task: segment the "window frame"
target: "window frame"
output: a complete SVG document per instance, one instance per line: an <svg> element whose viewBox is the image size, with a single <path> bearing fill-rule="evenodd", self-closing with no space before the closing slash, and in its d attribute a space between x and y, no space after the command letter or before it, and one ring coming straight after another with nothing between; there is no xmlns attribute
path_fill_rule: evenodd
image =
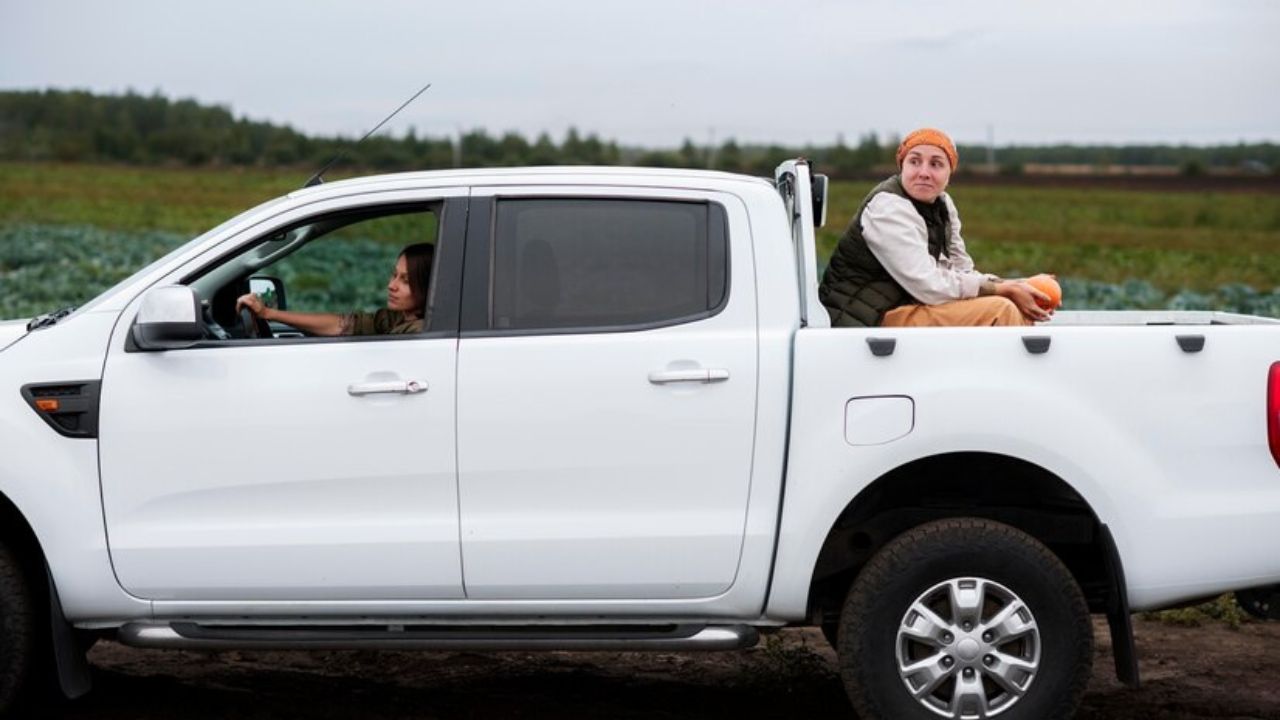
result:
<svg viewBox="0 0 1280 720"><path fill-rule="evenodd" d="M226 250L190 269L184 268L177 273L176 283L187 286L232 259L249 251L272 236L326 218L350 214L365 215L370 219L403 213L433 211L438 207L436 245L428 303L433 326L418 333L388 334L360 336L313 336L258 338L205 339L186 347L167 352L246 347L425 340L458 337L462 267L469 200L465 194L422 195L414 198L394 197L398 192L381 198L359 197L363 202L347 202L305 213L287 213L285 222L272 222L265 227L259 225L223 245ZM126 351L137 350L126 346Z"/></svg>
<svg viewBox="0 0 1280 720"><path fill-rule="evenodd" d="M732 296L732 242L728 210L723 203L713 198L655 194L587 192L583 193L543 190L538 192L498 193L471 196L468 219L460 327L460 337L502 337L601 334L644 331L689 324L717 316L725 310ZM496 328L492 326L492 315L497 244L497 213L501 202L530 200L637 202L707 205L708 237L718 229L723 238L723 255L714 259L709 247L707 260L708 276L714 260L720 262L724 277L723 292L717 305L694 313L641 323L533 328Z"/></svg>

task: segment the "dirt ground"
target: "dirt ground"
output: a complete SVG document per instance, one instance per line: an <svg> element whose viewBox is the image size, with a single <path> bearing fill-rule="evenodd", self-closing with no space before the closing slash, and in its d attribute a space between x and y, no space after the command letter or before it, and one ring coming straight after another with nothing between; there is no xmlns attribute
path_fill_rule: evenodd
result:
<svg viewBox="0 0 1280 720"><path fill-rule="evenodd" d="M798 629L772 634L751 650L727 653L587 653L231 652L141 651L102 641L90 653L96 689L83 699L48 710L50 718L74 718L364 718L407 719L514 718L529 719L636 718L687 720L733 716L744 718L853 718L835 670L835 656L816 630ZM1238 631L1221 624L1181 628L1135 619L1143 686L1134 692L1115 681L1106 623L1095 621L1096 654L1093 677L1079 718L1191 720L1205 718L1280 719L1280 623L1246 623Z"/></svg>

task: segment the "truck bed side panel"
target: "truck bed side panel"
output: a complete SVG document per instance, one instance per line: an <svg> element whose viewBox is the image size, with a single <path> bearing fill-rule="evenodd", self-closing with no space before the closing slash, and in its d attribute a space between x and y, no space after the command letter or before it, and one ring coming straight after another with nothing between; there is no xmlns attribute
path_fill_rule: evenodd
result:
<svg viewBox="0 0 1280 720"><path fill-rule="evenodd" d="M1267 448L1264 404L1267 369L1280 355L1280 333L1268 326L1214 326L1197 328L1147 327L946 328L802 330L797 334L790 462L769 615L797 619L803 616L814 562L827 532L846 505L877 478L915 459L952 452L987 452L1019 458L1049 470L1075 489L1113 532L1124 564L1132 608L1142 609L1240 587L1280 582L1280 554L1274 553L1275 528L1280 526L1280 473ZM907 396L914 402L914 425L903 438L855 447L846 441L846 405L852 397ZM1176 336L1190 332L1206 336L1202 352L1181 351ZM894 354L878 358L869 351L868 338L894 338ZM1023 336L1050 337L1049 351L1034 355L1024 347Z"/></svg>

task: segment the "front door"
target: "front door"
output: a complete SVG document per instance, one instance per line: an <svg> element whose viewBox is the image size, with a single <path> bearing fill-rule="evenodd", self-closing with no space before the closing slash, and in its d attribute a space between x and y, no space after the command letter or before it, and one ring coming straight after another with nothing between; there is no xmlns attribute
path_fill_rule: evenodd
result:
<svg viewBox="0 0 1280 720"><path fill-rule="evenodd" d="M465 199L434 198L371 216L324 215L272 231L272 241L285 248L298 238L317 237L280 262L291 309L342 310L323 306L349 286L379 302L401 246L411 241L435 244L435 317L444 319L419 334L363 337L303 337L276 326L276 338L236 339L233 311L229 336L180 350L145 352L128 348L127 334L138 300L123 313L105 365L100 430L101 480L111 555L121 585L136 596L160 600L365 600L461 598L454 429L457 299L449 297L447 273L458 272L461 230L465 220ZM210 317L225 317L237 289L206 286L225 276L243 284L243 273L214 268L186 268L174 277L200 276L190 283L215 300ZM272 274L273 267L258 268L251 249L233 259L256 273ZM420 392L386 392L413 381ZM369 281L351 281L372 271Z"/></svg>

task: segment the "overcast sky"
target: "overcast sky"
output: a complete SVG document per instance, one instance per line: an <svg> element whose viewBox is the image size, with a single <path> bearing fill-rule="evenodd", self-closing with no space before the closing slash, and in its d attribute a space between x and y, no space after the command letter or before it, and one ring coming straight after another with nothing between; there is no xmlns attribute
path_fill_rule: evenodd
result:
<svg viewBox="0 0 1280 720"><path fill-rule="evenodd" d="M434 87L387 126L397 135L414 126L420 134L443 135L470 128L561 136L570 125L628 145L670 146L689 136L699 143L733 137L741 142L830 143L841 132L851 144L863 133L901 134L924 124L946 129L960 142L985 142L990 127L997 143L1221 143L1280 140L1280 2L1273 0L796 0L713 2L699 0L488 2L269 0L198 2L175 0L0 0L0 89L77 88L103 92L139 91L229 106L237 115L289 125L309 133L360 135L427 81Z"/></svg>

